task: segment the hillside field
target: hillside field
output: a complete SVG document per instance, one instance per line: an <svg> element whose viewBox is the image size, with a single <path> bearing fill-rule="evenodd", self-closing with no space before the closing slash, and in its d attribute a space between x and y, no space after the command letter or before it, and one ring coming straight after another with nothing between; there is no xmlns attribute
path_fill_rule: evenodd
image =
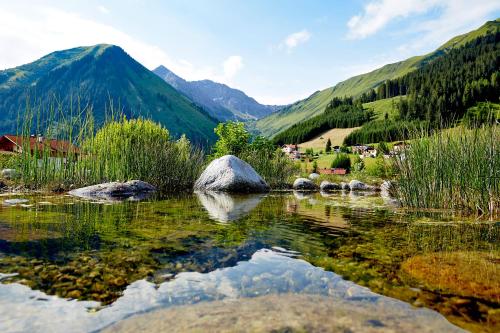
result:
<svg viewBox="0 0 500 333"><path fill-rule="evenodd" d="M341 146L345 137L355 130L361 127L354 127L352 128L337 128L331 129L312 139L308 141L299 144L299 148L301 151L305 151L305 149L312 148L316 151L325 149L328 139L330 139L332 146Z"/></svg>

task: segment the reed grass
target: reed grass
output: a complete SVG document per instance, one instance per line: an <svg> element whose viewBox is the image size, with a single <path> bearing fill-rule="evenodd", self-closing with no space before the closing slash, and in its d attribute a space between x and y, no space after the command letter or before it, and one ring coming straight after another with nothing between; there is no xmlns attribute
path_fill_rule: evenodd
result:
<svg viewBox="0 0 500 333"><path fill-rule="evenodd" d="M468 129L461 127L437 132L429 136L425 132L411 142L411 146L395 162L397 185L397 193L401 202L404 207L460 210L467 213L486 214L490 216L499 216L500 210L500 133L498 124L474 129Z"/></svg>
<svg viewBox="0 0 500 333"><path fill-rule="evenodd" d="M78 187L112 181L123 181L138 179L151 183L163 192L169 192L189 189L201 172L204 161L203 151L192 146L188 139L184 136L176 141L171 138L167 129L150 120L142 119L129 120L113 110L111 102L103 124L96 124L91 106L81 107L77 100L74 107L72 102L68 109L54 101L46 110L41 107L31 108L28 103L24 116L20 119L18 135L22 136L22 152L17 157L16 166L21 175L21 182L27 187L33 189L42 189L46 188L66 190L73 187ZM67 142L68 149L54 153L49 146L51 139ZM30 144L30 136L33 131L38 134L43 133L43 139L31 149Z"/></svg>

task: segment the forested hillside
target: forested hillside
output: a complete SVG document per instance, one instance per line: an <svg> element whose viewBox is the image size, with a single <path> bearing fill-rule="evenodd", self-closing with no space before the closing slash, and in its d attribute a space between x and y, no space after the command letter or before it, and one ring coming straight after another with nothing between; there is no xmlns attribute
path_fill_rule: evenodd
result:
<svg viewBox="0 0 500 333"><path fill-rule="evenodd" d="M362 125L368 121L374 116L372 111L363 109L361 102L354 102L352 98L335 98L328 104L324 113L305 121L296 124L275 136L273 141L277 144L297 144L309 140L322 133L332 128L350 128Z"/></svg>

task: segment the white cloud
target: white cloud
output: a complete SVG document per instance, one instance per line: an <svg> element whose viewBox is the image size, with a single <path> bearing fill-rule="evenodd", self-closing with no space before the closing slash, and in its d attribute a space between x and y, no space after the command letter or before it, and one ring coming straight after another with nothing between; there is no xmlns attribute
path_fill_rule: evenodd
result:
<svg viewBox="0 0 500 333"><path fill-rule="evenodd" d="M241 56L230 56L225 60L223 64L224 74L225 80L229 81L230 80L242 69L243 65L243 60Z"/></svg>
<svg viewBox="0 0 500 333"><path fill-rule="evenodd" d="M188 80L210 79L225 83L233 79L243 65L242 57L238 56L231 56L215 69L209 66L203 67L196 66L186 60L180 60L174 59L156 45L144 42L112 26L82 17L78 14L53 8L40 8L33 7L28 11L10 10L3 7L0 10L0 50L5 50L0 53L0 69L10 68L33 61L53 51L102 43L118 45L147 68L152 69L161 64Z"/></svg>
<svg viewBox="0 0 500 333"><path fill-rule="evenodd" d="M290 52L299 45L305 43L311 38L311 34L305 29L304 30L290 34L279 44L278 48L281 49L285 47L287 50L287 52Z"/></svg>
<svg viewBox="0 0 500 333"><path fill-rule="evenodd" d="M109 9L102 5L99 5L97 8L100 12L104 14L108 14L109 13Z"/></svg>
<svg viewBox="0 0 500 333"><path fill-rule="evenodd" d="M439 9L440 13L438 18L429 20L424 20L418 26L416 31L412 28L412 32L422 31L432 35L429 39L433 39L452 36L451 34L469 27L473 23L486 19L487 14L500 8L500 2L497 0L476 0L472 2L469 0L407 0L403 1L395 0L374 0L366 4L362 13L352 17L347 24L349 31L347 35L348 39L362 39L374 34L381 30L391 22L398 19L426 13L433 9Z"/></svg>

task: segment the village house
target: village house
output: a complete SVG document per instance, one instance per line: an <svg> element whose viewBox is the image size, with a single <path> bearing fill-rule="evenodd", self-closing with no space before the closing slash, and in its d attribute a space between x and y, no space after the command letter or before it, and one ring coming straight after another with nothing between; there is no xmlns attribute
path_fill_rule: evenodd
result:
<svg viewBox="0 0 500 333"><path fill-rule="evenodd" d="M338 153L342 152L341 151L341 147L339 146L333 146L332 148L333 152Z"/></svg>
<svg viewBox="0 0 500 333"><path fill-rule="evenodd" d="M362 145L356 144L357 145L353 145L351 148L353 154L357 154L361 155L362 154L366 151L368 147L366 145Z"/></svg>
<svg viewBox="0 0 500 333"><path fill-rule="evenodd" d="M347 173L347 169L341 168L332 168L328 169L326 168L324 169L319 169L319 173L321 174L336 175L346 175Z"/></svg>
<svg viewBox="0 0 500 333"><path fill-rule="evenodd" d="M32 135L29 138L21 136L9 135L4 135L0 137L0 152L22 153L24 148L25 149L29 148L31 153L40 152L48 153L48 156L52 158L60 158L65 159L69 153L78 154L79 152L78 148L76 147L68 141L52 139L47 139L40 135L36 136Z"/></svg>
<svg viewBox="0 0 500 333"><path fill-rule="evenodd" d="M300 160L302 156L298 149L299 148L298 145L294 144L286 144L282 146L282 151L291 159L296 160Z"/></svg>

